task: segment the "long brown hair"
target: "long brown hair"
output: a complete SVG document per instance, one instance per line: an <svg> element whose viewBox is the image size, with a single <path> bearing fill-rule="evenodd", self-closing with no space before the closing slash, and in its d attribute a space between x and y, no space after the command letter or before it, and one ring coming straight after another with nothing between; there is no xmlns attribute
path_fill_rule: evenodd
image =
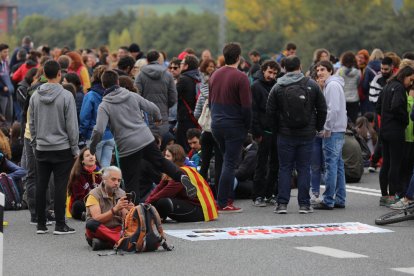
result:
<svg viewBox="0 0 414 276"><path fill-rule="evenodd" d="M9 140L3 132L4 131L0 131L0 151L4 154L6 158L10 160L11 158L11 149Z"/></svg>
<svg viewBox="0 0 414 276"><path fill-rule="evenodd" d="M84 158L84 153L90 148L84 147L80 152L74 163L73 167L72 167L68 183L67 190L68 195L72 195L72 188L74 184L79 178L83 169L83 163L82 165ZM98 165L98 161L96 161L97 166Z"/></svg>
<svg viewBox="0 0 414 276"><path fill-rule="evenodd" d="M65 54L71 58L71 62L69 66L69 70L70 69L76 72L81 66L84 66L81 55L79 53L72 51Z"/></svg>
<svg viewBox="0 0 414 276"><path fill-rule="evenodd" d="M368 140L368 133L370 134L372 141L374 145L377 143L378 137L376 132L366 117L362 116L363 117L359 117L356 121L356 125L355 128L357 132L360 136L364 138L364 140Z"/></svg>
<svg viewBox="0 0 414 276"><path fill-rule="evenodd" d="M173 163L177 165L179 167L183 166L185 161L186 155L184 150L182 146L178 144L171 144L173 145L168 145L166 148L171 154L173 158Z"/></svg>

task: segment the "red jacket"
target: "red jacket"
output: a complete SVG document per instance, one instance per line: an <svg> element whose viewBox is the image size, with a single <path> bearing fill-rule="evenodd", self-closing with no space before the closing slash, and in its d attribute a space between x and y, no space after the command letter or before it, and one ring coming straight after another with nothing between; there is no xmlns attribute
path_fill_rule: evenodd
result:
<svg viewBox="0 0 414 276"><path fill-rule="evenodd" d="M147 198L145 202L148 203L153 203L158 201L159 199L164 198L174 198L184 200L194 205L201 206L200 202L196 196L194 199L190 199L187 195L185 190L182 184L173 180L161 180L160 182Z"/></svg>
<svg viewBox="0 0 414 276"><path fill-rule="evenodd" d="M68 210L71 210L72 203L77 200L82 200L82 202L87 194L93 189L99 185L102 181L102 179L99 166L98 168L97 166L95 170L93 173L90 173L84 169L82 169L80 176L76 181L71 187L71 191L70 209Z"/></svg>
<svg viewBox="0 0 414 276"><path fill-rule="evenodd" d="M37 67L40 65L33 63L29 63L25 62L27 63L22 64L13 75L12 78L13 82L18 83L23 80L26 75L26 73L32 68Z"/></svg>

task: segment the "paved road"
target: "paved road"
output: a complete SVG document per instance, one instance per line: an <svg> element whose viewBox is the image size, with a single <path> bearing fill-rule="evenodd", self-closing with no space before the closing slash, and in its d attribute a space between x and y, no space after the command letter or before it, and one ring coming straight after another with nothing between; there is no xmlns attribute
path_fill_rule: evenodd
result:
<svg viewBox="0 0 414 276"><path fill-rule="evenodd" d="M84 238L84 223L70 220L68 224L77 230L77 234L64 236L44 235L36 235L34 226L29 225L29 212L23 211L6 213L5 217L9 224L5 229L4 258L4 275L155 275L332 275L409 275L392 269L405 269L414 274L413 248L414 244L414 221L403 222L383 228L392 229L393 233L298 237L264 240L228 240L192 242L168 236L168 241L176 247L173 252L157 252L134 255L100 257L89 249ZM312 214L302 215L299 214L294 190L287 215L278 215L273 213L273 207L258 208L252 206L249 200L236 202L245 209L243 213L222 215L217 221L207 223L186 223L182 224L170 223L164 225L165 230L222 227L302 224L318 223L359 222L374 226L374 218L389 210L378 206L379 195L378 174L364 174L361 183L349 185L347 209L336 209L332 211L316 211ZM323 247L321 253L313 253L299 249L299 247ZM359 254L361 258L339 258L344 251ZM335 258L335 250L341 250Z"/></svg>

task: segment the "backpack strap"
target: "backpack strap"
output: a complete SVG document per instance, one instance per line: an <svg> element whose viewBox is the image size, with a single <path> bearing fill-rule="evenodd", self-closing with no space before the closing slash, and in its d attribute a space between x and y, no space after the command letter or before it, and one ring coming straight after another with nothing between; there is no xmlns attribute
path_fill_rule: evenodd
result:
<svg viewBox="0 0 414 276"><path fill-rule="evenodd" d="M138 213L138 217L140 224L140 231L136 246L137 252L142 252L144 249L144 241L147 230L145 221L145 217L144 204L143 205L142 203L135 207Z"/></svg>
<svg viewBox="0 0 414 276"><path fill-rule="evenodd" d="M150 204L148 204L149 208L149 210L154 218L157 229L160 234L162 239L160 245L167 251L172 251L174 248L174 246L169 246L166 241L165 235L162 228L161 223L162 225L161 220L159 215L156 211L155 207Z"/></svg>
<svg viewBox="0 0 414 276"><path fill-rule="evenodd" d="M191 109L187 102L185 101L183 97L180 97L184 104L188 112L190 118L193 123L195 124L196 128L201 129L202 129L199 124L197 119L195 118Z"/></svg>

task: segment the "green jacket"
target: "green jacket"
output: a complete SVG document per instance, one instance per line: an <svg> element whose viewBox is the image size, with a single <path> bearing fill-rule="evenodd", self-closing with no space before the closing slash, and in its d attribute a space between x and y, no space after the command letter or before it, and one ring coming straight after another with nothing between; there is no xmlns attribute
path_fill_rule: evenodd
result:
<svg viewBox="0 0 414 276"><path fill-rule="evenodd" d="M413 121L409 118L409 123L405 131L405 141L408 142L414 142L414 125ZM410 114L412 110L414 103L414 97L410 96L408 96L407 99L407 108L408 114Z"/></svg>

